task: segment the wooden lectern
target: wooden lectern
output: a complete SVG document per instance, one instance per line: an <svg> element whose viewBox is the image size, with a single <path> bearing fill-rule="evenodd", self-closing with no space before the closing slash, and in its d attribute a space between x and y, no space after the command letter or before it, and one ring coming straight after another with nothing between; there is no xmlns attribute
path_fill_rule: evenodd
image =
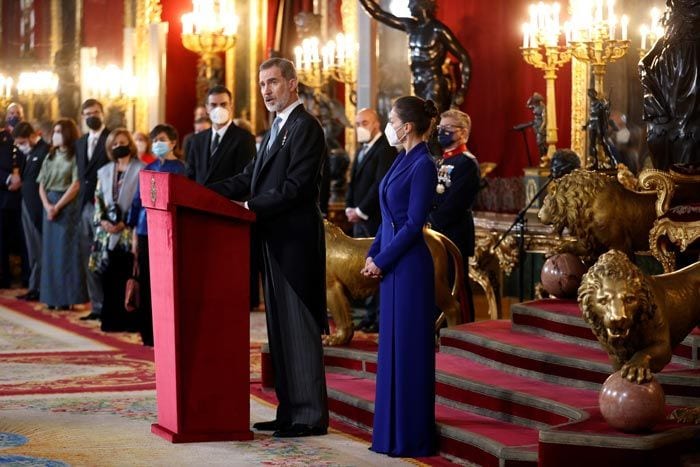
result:
<svg viewBox="0 0 700 467"><path fill-rule="evenodd" d="M140 175L140 191L143 206L147 208L154 334L158 423L152 425L152 432L174 443L253 439L250 429L249 388L249 289L250 225L256 217L251 212L182 176L144 170Z"/></svg>

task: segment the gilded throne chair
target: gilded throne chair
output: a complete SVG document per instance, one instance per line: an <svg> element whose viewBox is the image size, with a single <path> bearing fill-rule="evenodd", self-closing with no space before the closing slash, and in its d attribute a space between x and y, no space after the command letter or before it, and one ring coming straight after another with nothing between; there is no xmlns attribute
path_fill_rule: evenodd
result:
<svg viewBox="0 0 700 467"><path fill-rule="evenodd" d="M643 188L657 191L657 199L656 206L657 218L649 234L650 249L655 258L660 262L666 272L670 272L676 269L677 254L683 252L694 255L700 250L700 166L673 165L668 172L651 169L643 171L639 177L639 183Z"/></svg>

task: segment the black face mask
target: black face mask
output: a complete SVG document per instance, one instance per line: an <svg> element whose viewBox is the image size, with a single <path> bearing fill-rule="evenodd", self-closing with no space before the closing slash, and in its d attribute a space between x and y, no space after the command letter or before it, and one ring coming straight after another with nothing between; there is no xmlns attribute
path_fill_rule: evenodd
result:
<svg viewBox="0 0 700 467"><path fill-rule="evenodd" d="M121 159L122 158L130 155L131 153L131 149L127 146L125 146L121 145L123 146L118 146L112 149L112 153L114 157Z"/></svg>
<svg viewBox="0 0 700 467"><path fill-rule="evenodd" d="M86 118L86 124L91 130L96 130L100 129L102 125L102 121L100 117L95 116L91 116Z"/></svg>

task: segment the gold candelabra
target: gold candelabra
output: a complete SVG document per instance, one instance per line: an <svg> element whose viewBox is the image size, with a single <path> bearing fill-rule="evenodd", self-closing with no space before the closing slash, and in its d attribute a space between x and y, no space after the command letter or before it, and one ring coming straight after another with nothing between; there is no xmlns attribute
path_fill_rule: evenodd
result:
<svg viewBox="0 0 700 467"><path fill-rule="evenodd" d="M560 45L561 30L559 26L559 7L557 3L546 5L541 3L530 7L530 23L523 24L523 44L521 50L525 62L544 71L544 78L546 82L546 136L547 152L540 161L540 167L548 167L555 151L558 138L558 134L556 114L556 102L555 83L558 70L572 58L569 48L564 45Z"/></svg>
<svg viewBox="0 0 700 467"><path fill-rule="evenodd" d="M300 81L312 88L319 93L323 85L331 79L350 86L354 89L356 81L358 44L352 37L339 33L334 40L329 41L321 48L318 38L314 37L303 39L301 46L294 47L295 64Z"/></svg>
<svg viewBox="0 0 700 467"><path fill-rule="evenodd" d="M661 21L662 16L659 8L655 7L650 10L651 21L649 25L642 25L640 28L640 34L641 38L639 52L640 59L642 59L654 45L657 40L664 35L665 31L664 27Z"/></svg>
<svg viewBox="0 0 700 467"><path fill-rule="evenodd" d="M615 0L607 0L607 8L604 8L603 0L572 0L571 5L572 23L565 24L567 42L570 46L572 55L577 59L590 64L594 79L594 88L599 95L604 95L604 78L606 73L607 65L623 57L626 53L630 45L628 38L628 18L625 14L618 20L615 10ZM618 22L620 31L620 38L617 38Z"/></svg>
<svg viewBox="0 0 700 467"><path fill-rule="evenodd" d="M232 0L193 0L193 11L182 16L182 31L181 38L184 48L199 54L197 86L197 97L202 102L207 89L214 84L221 84L222 61L218 55L230 49L236 44L239 19L235 14Z"/></svg>

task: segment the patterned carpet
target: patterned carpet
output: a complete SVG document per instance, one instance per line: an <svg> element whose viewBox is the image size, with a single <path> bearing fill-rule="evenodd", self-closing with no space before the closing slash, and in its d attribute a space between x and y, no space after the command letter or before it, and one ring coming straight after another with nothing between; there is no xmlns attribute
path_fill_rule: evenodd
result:
<svg viewBox="0 0 700 467"><path fill-rule="evenodd" d="M304 465L333 466L418 464L412 460L393 459L370 452L366 441L332 430L328 436L285 440L274 439L268 434L256 433L254 441L180 444L171 444L150 433L150 424L156 421L156 413L152 351L138 344L139 337L125 333L103 334L94 322L79 321L85 310L60 312L50 311L37 304L27 304L12 298L18 291L1 291L0 296L0 456L0 465L33 466L188 466L193 465L228 466L259 465L282 466ZM254 312L251 316L251 358L251 375L253 382L260 379L259 345L265 338L264 313ZM251 397L251 421L274 419L274 408L263 400Z"/></svg>

